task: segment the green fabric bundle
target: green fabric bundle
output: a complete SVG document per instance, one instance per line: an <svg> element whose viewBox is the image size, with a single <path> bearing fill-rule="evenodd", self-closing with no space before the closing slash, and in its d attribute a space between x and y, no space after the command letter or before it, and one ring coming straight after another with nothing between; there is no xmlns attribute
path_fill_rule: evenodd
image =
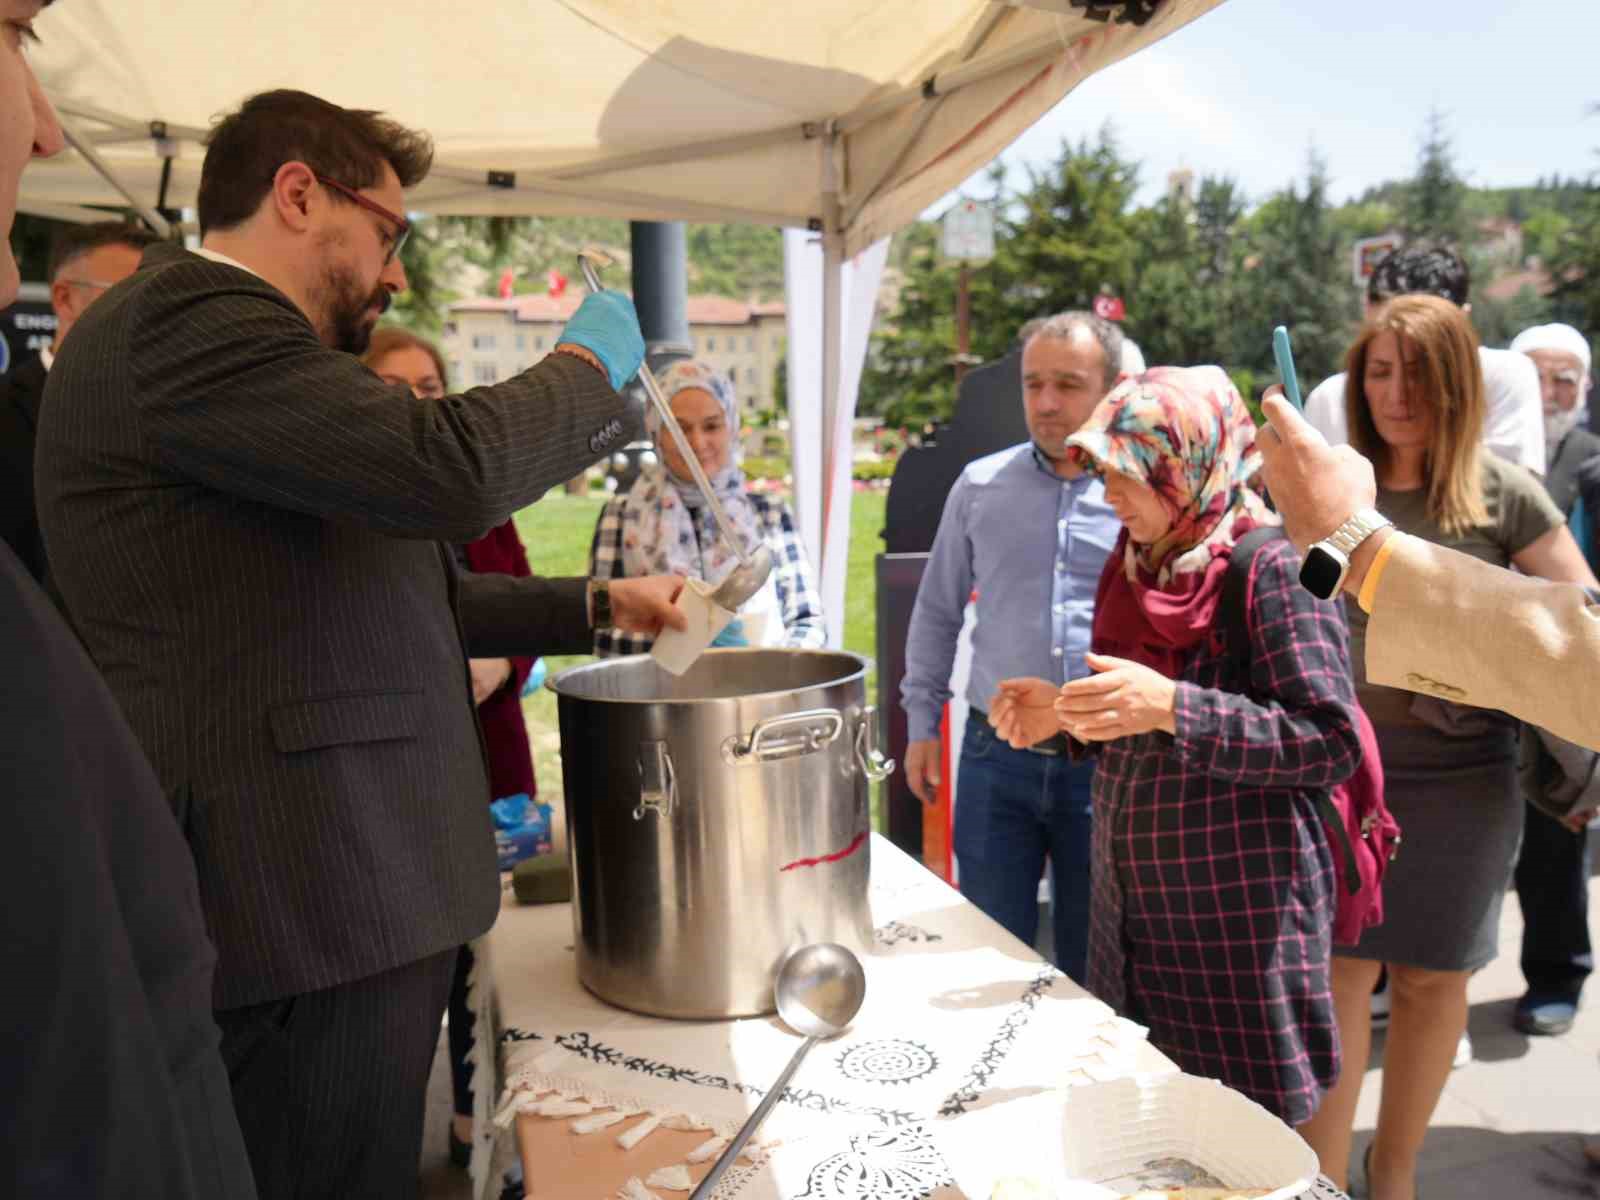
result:
<svg viewBox="0 0 1600 1200"><path fill-rule="evenodd" d="M570 901L572 893L572 877L567 855L546 853L519 861L513 869L513 888L519 902L525 904L561 903Z"/></svg>

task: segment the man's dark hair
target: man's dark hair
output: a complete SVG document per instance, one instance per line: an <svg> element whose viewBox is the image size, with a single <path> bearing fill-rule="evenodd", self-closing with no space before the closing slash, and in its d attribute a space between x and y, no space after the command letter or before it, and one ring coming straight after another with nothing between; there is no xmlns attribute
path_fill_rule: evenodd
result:
<svg viewBox="0 0 1600 1200"><path fill-rule="evenodd" d="M285 89L259 93L211 127L197 200L200 233L237 227L254 215L271 188L274 175L285 162L302 161L316 173L357 191L379 183L384 161L392 167L402 187L411 187L425 177L432 164L433 146L428 134L410 129L372 110L346 109L301 91Z"/></svg>
<svg viewBox="0 0 1600 1200"><path fill-rule="evenodd" d="M1105 387L1113 385L1121 371L1123 336L1117 325L1086 311L1069 311L1045 317L1035 318L1024 324L1018 335L1018 344L1024 348L1033 337L1042 336L1065 340L1070 339L1076 330L1085 329L1098 342L1103 354Z"/></svg>
<svg viewBox="0 0 1600 1200"><path fill-rule="evenodd" d="M1376 304L1403 294L1428 294L1438 296L1461 306L1468 302L1470 281L1467 265L1452 248L1438 244L1423 244L1391 251L1376 264L1368 281L1367 296L1369 302Z"/></svg>
<svg viewBox="0 0 1600 1200"><path fill-rule="evenodd" d="M141 252L149 246L159 243L161 239L141 226L115 221L65 225L56 233L51 246L46 277L49 282L55 282L63 269L82 257L105 246L122 245Z"/></svg>

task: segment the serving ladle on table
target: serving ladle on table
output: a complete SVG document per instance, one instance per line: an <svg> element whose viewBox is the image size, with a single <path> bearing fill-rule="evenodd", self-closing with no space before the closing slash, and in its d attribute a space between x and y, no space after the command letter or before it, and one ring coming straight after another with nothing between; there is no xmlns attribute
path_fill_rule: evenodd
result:
<svg viewBox="0 0 1600 1200"><path fill-rule="evenodd" d="M858 1013L864 999L866 981L861 961L849 948L835 943L816 943L800 947L787 957L778 971L775 992L778 1014L787 1026L806 1037L767 1094L693 1192L689 1200L706 1200L722 1174L737 1157L782 1095L804 1058L817 1042L843 1033Z"/></svg>
<svg viewBox="0 0 1600 1200"><path fill-rule="evenodd" d="M711 509L723 540L736 555L740 563L717 586L709 596L712 601L725 610L735 612L763 586L774 565L772 553L763 541L751 552L742 545L723 508L648 365L642 362L637 377L693 476L695 482ZM589 290L596 293L601 290L597 267L608 265L611 260L603 252L591 247L578 252L579 265Z"/></svg>

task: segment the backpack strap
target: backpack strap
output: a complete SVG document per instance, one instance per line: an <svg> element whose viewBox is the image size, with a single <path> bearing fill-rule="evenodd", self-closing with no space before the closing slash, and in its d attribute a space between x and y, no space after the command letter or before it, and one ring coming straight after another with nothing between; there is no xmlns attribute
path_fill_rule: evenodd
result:
<svg viewBox="0 0 1600 1200"><path fill-rule="evenodd" d="M1248 681L1251 658L1250 614L1253 597L1254 562L1258 552L1266 545L1285 536L1282 526L1262 525L1251 530L1236 542L1231 552L1220 601L1220 617L1224 631L1224 643L1229 660L1234 664L1240 677ZM1340 842L1346 889L1353 895L1361 891L1362 881L1344 818L1328 793L1318 791L1312 799L1324 824Z"/></svg>
<svg viewBox="0 0 1600 1200"><path fill-rule="evenodd" d="M1250 614L1254 561L1259 550L1268 543L1285 536L1281 527L1273 525L1259 525L1238 539L1231 551L1220 600L1220 612L1224 635L1224 644L1229 659L1238 669L1239 674L1248 680L1251 655Z"/></svg>

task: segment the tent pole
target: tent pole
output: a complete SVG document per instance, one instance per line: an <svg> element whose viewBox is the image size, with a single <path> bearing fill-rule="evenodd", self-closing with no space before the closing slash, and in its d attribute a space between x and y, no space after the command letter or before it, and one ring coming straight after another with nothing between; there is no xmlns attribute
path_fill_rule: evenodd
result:
<svg viewBox="0 0 1600 1200"><path fill-rule="evenodd" d="M839 443L843 317L843 234L839 196L841 181L839 136L830 126L821 145L823 186L822 273L822 431L820 485L820 538L822 562L818 565L825 598L830 590L828 581L844 572L848 550L848 522L844 524L844 545L839 544L833 511L839 469L849 470L851 455L847 429L842 452ZM841 646L845 614L824 602L824 611L831 646Z"/></svg>
<svg viewBox="0 0 1600 1200"><path fill-rule="evenodd" d="M465 189L432 196L416 196L413 206L421 211L429 211L429 204L475 196L491 199L498 196L529 196L546 195L618 205L627 209L624 220L684 220L711 223L722 222L793 226L805 224L805 217L678 200L666 201L661 197L547 180L539 176L525 177L518 173L504 173L512 182L508 185L489 182L489 175L503 175L480 168L466 168L436 163L428 177L471 185Z"/></svg>
<svg viewBox="0 0 1600 1200"><path fill-rule="evenodd" d="M103 211L79 205L33 202L20 197L17 204L17 211L33 216L73 223L94 223L104 221L108 215Z"/></svg>
<svg viewBox="0 0 1600 1200"><path fill-rule="evenodd" d="M66 141L116 190L121 194L156 234L164 239L172 236L171 224L152 208L138 200L131 190L123 184L94 148L89 144L69 121L62 119L60 123Z"/></svg>
<svg viewBox="0 0 1600 1200"><path fill-rule="evenodd" d="M1008 70L1027 65L1041 58L1054 57L1070 50L1055 33L1031 37L1004 51L952 68L929 77L921 83L867 104L838 118L834 124L839 133L850 134L900 107L925 99L946 95Z"/></svg>
<svg viewBox="0 0 1600 1200"><path fill-rule="evenodd" d="M869 180L860 187L851 189L858 197L843 215L842 226L846 228L854 224L861 213L881 191L885 183L902 164L947 96L934 93L924 100L919 110L912 116L910 128L906 131L893 152L879 155L879 164ZM958 63L965 64L972 60L998 25L1007 10L1005 5L993 4L969 35L958 54Z"/></svg>

